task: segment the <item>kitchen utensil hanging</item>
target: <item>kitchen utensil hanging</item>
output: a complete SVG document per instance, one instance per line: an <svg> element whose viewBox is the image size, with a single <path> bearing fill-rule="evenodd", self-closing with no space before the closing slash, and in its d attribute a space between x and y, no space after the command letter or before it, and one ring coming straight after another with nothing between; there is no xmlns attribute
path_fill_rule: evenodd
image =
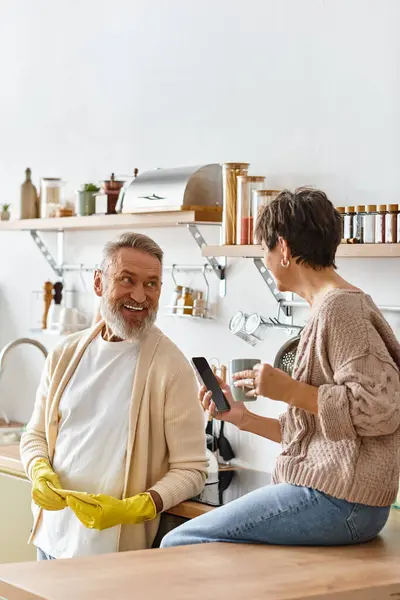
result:
<svg viewBox="0 0 400 600"><path fill-rule="evenodd" d="M211 266L207 264L201 265L182 265L173 264L173 265L164 267L164 270L171 271L171 275L175 288L178 288L177 273L182 272L193 272L200 271L205 284L204 307L201 311L201 313L195 314L177 314L176 310L178 308L177 304L170 304L164 307L169 311L164 316L174 316L178 318L205 319L211 319L209 303L210 287L207 275L208 272L212 271ZM195 306L186 306L179 305L179 309L184 310L186 312L191 311L191 313L195 312Z"/></svg>
<svg viewBox="0 0 400 600"><path fill-rule="evenodd" d="M290 334L301 330L302 326L282 323L278 318L264 317L256 313L249 315L239 310L231 319L229 325L229 329L233 334L252 346L256 346L266 339L268 329L275 328L284 329Z"/></svg>
<svg viewBox="0 0 400 600"><path fill-rule="evenodd" d="M283 344L276 355L274 363L274 367L279 369L291 375L292 375L295 363L297 351L300 339L299 335L292 338Z"/></svg>

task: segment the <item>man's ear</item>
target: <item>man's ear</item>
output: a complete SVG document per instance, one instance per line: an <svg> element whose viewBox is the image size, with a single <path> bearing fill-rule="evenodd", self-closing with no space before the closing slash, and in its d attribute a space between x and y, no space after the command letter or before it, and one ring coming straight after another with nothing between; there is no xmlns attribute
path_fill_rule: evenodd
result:
<svg viewBox="0 0 400 600"><path fill-rule="evenodd" d="M104 291L103 286L103 278L102 273L100 270L96 269L94 275L94 291L97 296L100 297L102 296Z"/></svg>

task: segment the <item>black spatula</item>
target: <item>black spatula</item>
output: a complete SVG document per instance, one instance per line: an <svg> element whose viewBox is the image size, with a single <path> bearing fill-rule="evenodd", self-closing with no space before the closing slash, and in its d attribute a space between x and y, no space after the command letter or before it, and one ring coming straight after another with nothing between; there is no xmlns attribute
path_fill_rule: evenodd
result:
<svg viewBox="0 0 400 600"><path fill-rule="evenodd" d="M221 421L219 435L217 441L217 446L220 454L224 461L227 462L231 461L235 456L235 454L232 448L230 443L224 434L224 428L225 424L224 421Z"/></svg>

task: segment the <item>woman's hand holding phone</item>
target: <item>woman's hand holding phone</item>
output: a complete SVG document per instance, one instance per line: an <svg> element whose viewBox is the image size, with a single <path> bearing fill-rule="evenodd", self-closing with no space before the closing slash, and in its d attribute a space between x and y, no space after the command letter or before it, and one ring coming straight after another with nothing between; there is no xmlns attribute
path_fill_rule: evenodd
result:
<svg viewBox="0 0 400 600"><path fill-rule="evenodd" d="M215 404L212 399L212 392L208 391L206 387L202 386L199 393L199 398L205 411L206 410L216 419L231 423L240 429L241 424L246 413L248 412L243 402L235 402L233 399L230 387L225 383L223 381L220 377L216 376L216 378L221 389L231 408L229 411L223 412L218 412Z"/></svg>

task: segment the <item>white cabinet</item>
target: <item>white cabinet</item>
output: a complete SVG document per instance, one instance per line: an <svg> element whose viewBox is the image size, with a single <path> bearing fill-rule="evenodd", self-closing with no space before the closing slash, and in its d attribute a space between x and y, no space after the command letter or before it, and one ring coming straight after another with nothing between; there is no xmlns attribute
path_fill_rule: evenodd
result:
<svg viewBox="0 0 400 600"><path fill-rule="evenodd" d="M0 563L13 562L32 561L36 559L36 550L34 546L27 544L31 529L33 520L31 510L31 483L25 478L6 474L0 471Z"/></svg>

